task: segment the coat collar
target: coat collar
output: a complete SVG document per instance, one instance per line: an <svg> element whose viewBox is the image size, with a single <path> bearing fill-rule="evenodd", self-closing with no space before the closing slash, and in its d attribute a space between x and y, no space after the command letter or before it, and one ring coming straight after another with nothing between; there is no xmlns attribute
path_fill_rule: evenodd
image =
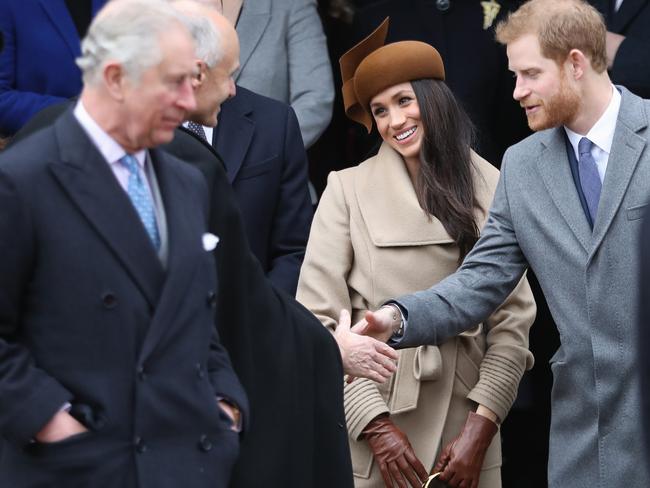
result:
<svg viewBox="0 0 650 488"><path fill-rule="evenodd" d="M190 289L192 280L196 273L196 268L202 261L196 258L196 250L201 248L201 229L191 224L197 220L195 207L191 208L187 206L187 195L196 194L198 190L188 178L179 178L173 162L162 151L150 150L166 212L168 232L169 254L167 273L157 306L142 348L140 352L140 363L143 363L163 337L169 330L169 317L174 317L186 299L185 294L180 291Z"/></svg>
<svg viewBox="0 0 650 488"><path fill-rule="evenodd" d="M622 93L621 107L619 113L610 154L603 184L597 217L593 231L594 247L591 254L598 248L610 226L621 204L637 164L646 145L646 139L637 133L649 126L643 100L622 87L618 87Z"/></svg>
<svg viewBox="0 0 650 488"><path fill-rule="evenodd" d="M55 29L61 35L72 55L75 58L80 55L80 39L76 28L64 0L39 0L41 6L52 23Z"/></svg>
<svg viewBox="0 0 650 488"><path fill-rule="evenodd" d="M240 43L240 68L234 77L236 82L244 69L256 47L259 43L271 19L271 0L253 0L243 2L242 11L238 22L236 28Z"/></svg>
<svg viewBox="0 0 650 488"><path fill-rule="evenodd" d="M117 257L152 307L156 306L164 277L164 270L131 202L112 173L110 168L80 126L70 109L56 121L54 127L59 146L60 160L53 161L50 165L50 169L71 199L105 243ZM152 160L156 163L159 158L152 154ZM168 217L168 225L172 222Z"/></svg>
<svg viewBox="0 0 650 488"><path fill-rule="evenodd" d="M254 119L250 116L253 112L253 106L249 97L249 91L237 86L237 95L223 103L218 123L213 134L213 144L217 152L222 158L226 167L228 180L232 184L241 168L253 138L256 126Z"/></svg>
<svg viewBox="0 0 650 488"><path fill-rule="evenodd" d="M621 87L616 87L622 92L622 99L598 209L598 215L592 232L583 211L571 173L564 138L564 129L560 127L542 133L540 140L542 148L536 160L536 164L548 192L569 227L587 252L593 255L597 250L611 224L622 201L630 180L646 143L645 139L637 133L648 126L643 100Z"/></svg>
<svg viewBox="0 0 650 488"><path fill-rule="evenodd" d="M356 168L357 173L354 188L356 198L371 240L376 247L410 246L453 243L454 241L437 218L433 217L429 218L419 204L405 165L400 155L388 145L383 143L376 156L364 162ZM487 208L492 197L477 179L477 195L479 202Z"/></svg>

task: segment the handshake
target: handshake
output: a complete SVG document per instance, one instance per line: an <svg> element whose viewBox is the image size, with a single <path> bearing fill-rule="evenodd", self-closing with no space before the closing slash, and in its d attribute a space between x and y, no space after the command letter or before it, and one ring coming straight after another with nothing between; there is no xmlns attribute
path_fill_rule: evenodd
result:
<svg viewBox="0 0 650 488"><path fill-rule="evenodd" d="M386 486L405 488L409 486L415 488L440 486L477 488L485 455L492 439L498 430L498 417L490 410L480 404L476 412L469 412L466 422L460 434L443 448L430 476L416 455L405 433L393 423L388 414L383 414L371 421L362 432L363 439L368 443ZM374 312L367 311L364 317L352 327L350 313L346 310L341 311L338 325L334 334L341 353L344 371L348 376L347 381L351 383L357 376L384 383L396 370L397 352L385 343L393 336L403 335L403 316L397 305L386 305Z"/></svg>
<svg viewBox="0 0 650 488"><path fill-rule="evenodd" d="M386 344L389 338L401 329L402 321L401 311L394 305L386 305L374 312L367 311L364 318L358 322L352 328L350 313L346 310L341 310L339 322L334 335L340 350L344 371L348 378L348 383L357 377L367 378L380 383L384 382L394 373L398 356L395 350Z"/></svg>

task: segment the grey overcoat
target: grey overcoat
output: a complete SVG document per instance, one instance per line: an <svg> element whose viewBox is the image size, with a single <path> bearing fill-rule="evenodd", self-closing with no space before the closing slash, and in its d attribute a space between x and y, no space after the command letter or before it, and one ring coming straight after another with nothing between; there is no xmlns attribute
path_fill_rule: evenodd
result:
<svg viewBox="0 0 650 488"><path fill-rule="evenodd" d="M318 138L330 122L334 97L333 81L326 40L314 0L244 0L242 9L236 28L241 46L240 61L241 67L235 76L236 83L252 91L289 104L295 111L299 122L305 147L310 147Z"/></svg>
<svg viewBox="0 0 650 488"><path fill-rule="evenodd" d="M621 88L622 100L593 233L583 212L570 170L563 127L533 134L506 152L494 201L480 239L458 272L430 289L397 300L408 311L408 327L399 347L441 343L473 324L483 321L507 297L528 265L537 276L561 336L561 345L551 361L554 380L552 392L552 415L549 464L549 486L554 488L650 487L640 427L641 414L638 387L638 371L635 359L637 310L636 295L639 232L645 204L650 193L650 153L647 148L650 103Z"/></svg>

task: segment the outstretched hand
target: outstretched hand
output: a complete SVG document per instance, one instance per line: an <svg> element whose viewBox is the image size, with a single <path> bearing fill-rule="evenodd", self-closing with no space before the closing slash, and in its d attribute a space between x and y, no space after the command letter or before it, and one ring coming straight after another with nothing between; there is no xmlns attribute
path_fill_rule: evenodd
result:
<svg viewBox="0 0 650 488"><path fill-rule="evenodd" d="M351 377L363 377L381 383L387 380L396 369L397 352L383 342L370 337L360 335L351 329L351 320L349 312L345 310L341 310L339 322L334 335L340 349L344 372ZM355 325L355 329L363 329L362 321Z"/></svg>
<svg viewBox="0 0 650 488"><path fill-rule="evenodd" d="M351 329L354 333L368 336L383 342L387 342L393 334L395 323L395 311L393 307L385 306L373 312L367 311L364 319L356 323Z"/></svg>

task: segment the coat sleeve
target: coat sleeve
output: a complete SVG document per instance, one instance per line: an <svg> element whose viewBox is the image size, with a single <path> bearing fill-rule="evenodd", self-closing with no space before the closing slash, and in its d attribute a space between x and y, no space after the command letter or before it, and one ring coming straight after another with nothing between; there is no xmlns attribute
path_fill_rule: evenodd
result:
<svg viewBox="0 0 650 488"><path fill-rule="evenodd" d="M35 114L44 108L55 103L62 102L65 98L17 90L15 69L17 64L16 55L15 29L13 12L6 11L10 6L0 7L0 29L4 36L4 49L0 54L0 134L11 135L19 129Z"/></svg>
<svg viewBox="0 0 650 488"><path fill-rule="evenodd" d="M21 201L19 193L14 184L6 174L0 172L0 253L0 346L0 432L2 436L18 445L25 445L45 425L64 404L72 399L72 394L59 382L37 367L31 353L20 340L25 303L29 301L28 290L35 254L32 225L26 203Z"/></svg>
<svg viewBox="0 0 650 488"><path fill-rule="evenodd" d="M334 98L333 77L327 48L327 44L321 21L317 11L315 0L294 0L289 16L287 38L289 81L289 103L295 111L300 125L305 147L312 146L330 123Z"/></svg>
<svg viewBox="0 0 650 488"><path fill-rule="evenodd" d="M287 107L285 122L286 126L282 162L282 179L280 185L280 193L276 209L274 214L269 246L270 268L267 274L270 280L277 286L293 296L295 295L298 277L303 259L313 213L308 187L308 164L296 116L291 108Z"/></svg>
<svg viewBox="0 0 650 488"><path fill-rule="evenodd" d="M313 221L304 262L302 267L298 285L297 299L317 317L330 330L335 330L340 310L345 308L351 312L352 317L362 316L364 310L350 310L352 305L347 280L354 261L354 251L351 243L349 206L339 176L335 173L330 173L327 186L322 196ZM354 439L358 439L363 429L375 416L390 411L374 382L366 379L357 379L344 388L344 405L349 435Z"/></svg>
<svg viewBox="0 0 650 488"><path fill-rule="evenodd" d="M505 300L518 284L527 268L528 263L519 245L511 217L508 198L508 152L506 152L492 206L479 240L457 271L429 289L401 297L396 300L406 312L408 322L402 340L391 342L396 348L403 348L424 345L437 345L485 321Z"/></svg>
<svg viewBox="0 0 650 488"><path fill-rule="evenodd" d="M499 309L489 317L485 324L487 328L487 349L479 369L479 380L467 397L472 400L487 407L498 415L500 421L505 418L517 395L518 386L524 371L533 367L533 356L528 347L529 332L536 314L536 305L527 279L524 277Z"/></svg>

